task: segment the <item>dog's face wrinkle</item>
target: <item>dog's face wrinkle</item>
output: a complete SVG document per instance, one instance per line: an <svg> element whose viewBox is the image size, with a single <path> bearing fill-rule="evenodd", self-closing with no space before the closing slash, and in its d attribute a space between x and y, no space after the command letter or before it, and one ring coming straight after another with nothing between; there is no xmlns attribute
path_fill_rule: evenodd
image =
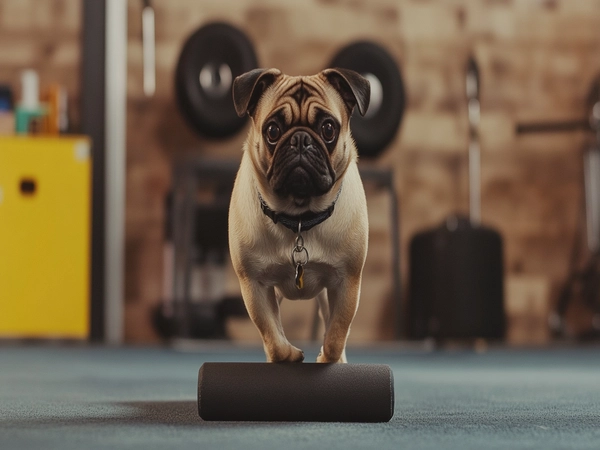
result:
<svg viewBox="0 0 600 450"><path fill-rule="evenodd" d="M295 83L279 94L281 98L288 96L292 98L295 102L300 110L303 108L303 104L311 97L318 97L324 93L320 92L315 85L311 84L308 80L301 79L296 83Z"/></svg>
<svg viewBox="0 0 600 450"><path fill-rule="evenodd" d="M303 81L300 81L300 85L296 91L292 94L291 95L298 105L299 108L301 108L303 103L310 94L309 95L308 89L305 88Z"/></svg>
<svg viewBox="0 0 600 450"><path fill-rule="evenodd" d="M291 79L286 80L279 86L275 86L273 95L279 100L273 105L273 109L279 109L285 107L286 123L289 125L294 124L307 126L310 121L314 118L313 112L315 107L320 107L327 110L326 104L328 103L322 99L327 98L327 92L320 86L309 79L303 77L295 80Z"/></svg>

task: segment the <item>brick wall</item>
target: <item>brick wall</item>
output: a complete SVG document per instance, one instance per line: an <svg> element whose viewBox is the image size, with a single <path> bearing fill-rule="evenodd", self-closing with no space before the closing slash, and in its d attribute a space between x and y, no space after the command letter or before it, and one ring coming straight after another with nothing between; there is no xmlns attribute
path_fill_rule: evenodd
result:
<svg viewBox="0 0 600 450"><path fill-rule="evenodd" d="M384 45L400 64L409 101L400 134L376 163L394 169L401 206L403 280L407 280L407 242L418 230L438 224L449 212L467 212L468 202L466 150L468 131L464 93L464 66L469 52L476 56L482 76L482 220L502 233L505 245L507 303L511 317L511 341L525 343L547 340L545 320L567 271L581 200L581 152L588 136L582 132L542 135L518 136L513 132L518 121L583 118L590 82L600 70L600 2L584 0L286 0L156 0L157 95L149 100L142 93L141 0L129 0L128 93L126 336L132 342L156 341L148 318L150 308L159 301L161 289L161 249L164 193L169 189L172 160L186 153L238 158L245 131L227 141L209 141L196 136L183 121L174 102L173 74L180 49L187 36L200 26L213 20L225 20L241 28L254 42L261 66L275 66L290 74L309 74L321 71L339 48L355 39L371 39ZM17 83L19 71L26 67L38 68L44 81L60 81L69 87L73 120L78 123L80 2L73 0L0 0L0 80ZM391 338L392 334L388 194L367 186L371 226L370 251L365 272L362 303L350 338L355 342ZM283 307L286 326L292 338L306 338L313 310L312 304L290 302ZM239 337L258 338L251 324L233 323L231 332ZM238 283L230 271L227 289L236 293ZM580 323L589 322L589 313L579 312Z"/></svg>

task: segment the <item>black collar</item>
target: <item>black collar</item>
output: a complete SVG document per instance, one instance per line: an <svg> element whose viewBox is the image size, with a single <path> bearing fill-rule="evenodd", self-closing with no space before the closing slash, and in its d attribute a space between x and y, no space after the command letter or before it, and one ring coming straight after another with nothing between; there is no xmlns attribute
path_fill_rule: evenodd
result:
<svg viewBox="0 0 600 450"><path fill-rule="evenodd" d="M266 203L260 194L258 193L261 209L265 215L271 219L274 224L280 223L295 233L303 231L307 231L323 222L331 216L334 210L335 205L341 192L341 187L336 197L331 205L326 209L320 212L315 212L309 211L300 215L293 216L273 211Z"/></svg>

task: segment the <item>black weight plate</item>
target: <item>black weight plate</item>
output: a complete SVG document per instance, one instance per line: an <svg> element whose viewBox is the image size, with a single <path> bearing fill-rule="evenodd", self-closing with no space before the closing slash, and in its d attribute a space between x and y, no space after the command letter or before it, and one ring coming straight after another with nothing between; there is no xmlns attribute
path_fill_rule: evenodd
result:
<svg viewBox="0 0 600 450"><path fill-rule="evenodd" d="M179 107L189 124L202 136L214 138L224 138L234 135L245 125L246 117L239 118L234 107L231 90L233 81L236 77L258 66L257 59L252 43L240 30L226 23L211 23L200 28L191 35L185 43L178 61L175 78L176 95Z"/></svg>
<svg viewBox="0 0 600 450"><path fill-rule="evenodd" d="M365 116L361 116L355 111L351 120L351 130L361 156L372 158L378 156L394 138L400 125L405 106L405 91L403 81L397 64L390 54L381 46L372 42L360 41L344 47L332 60L330 67L339 67L353 70L367 77L371 83L371 103Z"/></svg>

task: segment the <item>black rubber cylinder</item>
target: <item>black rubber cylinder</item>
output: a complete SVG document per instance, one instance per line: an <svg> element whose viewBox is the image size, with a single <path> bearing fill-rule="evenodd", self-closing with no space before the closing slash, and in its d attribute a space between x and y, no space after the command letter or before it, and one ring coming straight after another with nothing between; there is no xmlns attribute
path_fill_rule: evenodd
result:
<svg viewBox="0 0 600 450"><path fill-rule="evenodd" d="M378 364L330 364L308 363L204 363L199 371L198 388L198 408L200 417L205 420L234 421L304 421L327 422L387 422L392 418L394 410L394 390L393 373L389 366Z"/></svg>

